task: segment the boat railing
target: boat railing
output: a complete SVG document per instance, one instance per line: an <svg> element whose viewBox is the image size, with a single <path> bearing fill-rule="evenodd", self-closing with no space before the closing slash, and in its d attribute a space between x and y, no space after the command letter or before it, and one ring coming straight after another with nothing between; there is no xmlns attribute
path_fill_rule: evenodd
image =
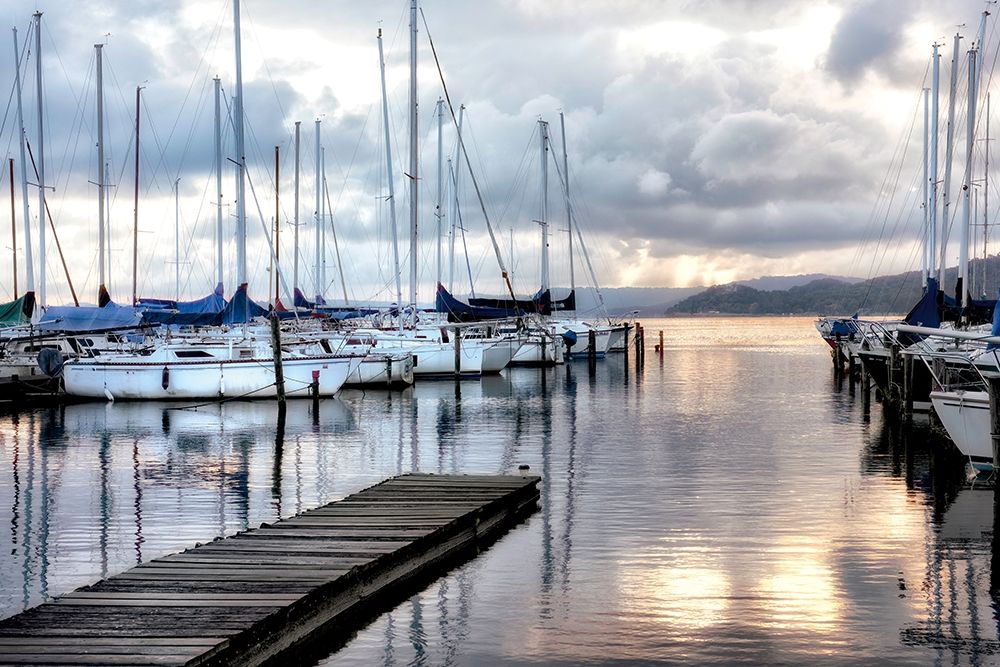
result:
<svg viewBox="0 0 1000 667"><path fill-rule="evenodd" d="M911 356L916 356L924 363L931 375L935 386L941 390L978 389L985 389L988 385L986 378L982 371L968 355L956 352L930 350L909 352ZM1000 368L1000 358L997 354L997 350L992 350L994 361ZM946 376L950 373L958 373L958 381L953 381ZM935 363L940 360L940 365Z"/></svg>

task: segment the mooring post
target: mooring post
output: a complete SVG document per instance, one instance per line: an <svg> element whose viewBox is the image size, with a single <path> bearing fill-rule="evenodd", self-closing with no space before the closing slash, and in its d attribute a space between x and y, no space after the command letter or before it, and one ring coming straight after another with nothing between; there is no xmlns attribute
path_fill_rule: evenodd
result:
<svg viewBox="0 0 1000 667"><path fill-rule="evenodd" d="M320 379L320 370L312 370L312 381L310 385L310 390L313 406L314 414L318 412L319 408L320 388L319 377Z"/></svg>
<svg viewBox="0 0 1000 667"><path fill-rule="evenodd" d="M272 354L274 367L275 381L277 399L281 408L284 409L286 399L281 354L280 326L278 316L273 313L270 319L271 327L271 332Z"/></svg>
<svg viewBox="0 0 1000 667"><path fill-rule="evenodd" d="M658 336L659 334L659 341L658 350L661 358L664 354L664 334L663 330L660 330Z"/></svg>
<svg viewBox="0 0 1000 667"><path fill-rule="evenodd" d="M860 377L862 401L863 413L867 417L870 413L871 381L866 365L862 362L860 365Z"/></svg>
<svg viewBox="0 0 1000 667"><path fill-rule="evenodd" d="M1000 375L990 375L986 377L988 384L988 389L990 404L990 430L992 449L994 467L1000 455Z"/></svg>
<svg viewBox="0 0 1000 667"><path fill-rule="evenodd" d="M454 370L455 378L458 379L461 377L461 338L459 334L459 329L457 326L453 328L454 340L454 350L455 354L454 361Z"/></svg>
<svg viewBox="0 0 1000 667"><path fill-rule="evenodd" d="M842 374L841 355L841 336L838 332L835 336L835 346L832 352L833 366L835 377L839 378Z"/></svg>
<svg viewBox="0 0 1000 667"><path fill-rule="evenodd" d="M589 373L592 375L596 372L596 331L593 329L589 329L588 334L588 351L587 349Z"/></svg>
<svg viewBox="0 0 1000 667"><path fill-rule="evenodd" d="M848 377L849 393L852 397L855 393L855 372L856 374L855 357L848 348L848 357L849 361L848 366Z"/></svg>
<svg viewBox="0 0 1000 667"><path fill-rule="evenodd" d="M914 379L913 375L914 365L914 359L912 355L903 355L903 402L904 416L907 421L911 421L913 413L913 387Z"/></svg>
<svg viewBox="0 0 1000 667"><path fill-rule="evenodd" d="M898 342L894 340L890 346L889 351L889 361L887 369L888 377L888 399L890 403L897 403L900 399L900 380L899 376L900 372L900 347Z"/></svg>

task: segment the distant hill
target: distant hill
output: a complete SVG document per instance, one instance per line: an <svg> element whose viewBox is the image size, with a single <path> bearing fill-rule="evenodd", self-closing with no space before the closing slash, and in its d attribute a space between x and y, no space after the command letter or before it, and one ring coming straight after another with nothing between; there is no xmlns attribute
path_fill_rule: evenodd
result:
<svg viewBox="0 0 1000 667"><path fill-rule="evenodd" d="M754 288L758 290L786 290L820 280L830 279L850 284L862 282L862 278L838 276L816 273L790 276L766 276L748 280L734 281L738 284Z"/></svg>
<svg viewBox="0 0 1000 667"><path fill-rule="evenodd" d="M858 282L826 277L782 290L757 289L742 282L712 287L686 298L664 311L667 315L702 314L777 315L850 315L859 311L866 315L895 314L908 312L922 292L920 274L915 271ZM986 262L987 284L993 284L988 298L994 298L996 286L1000 280L1000 257L990 257ZM952 267L945 272L945 289L953 293L958 271ZM976 283L982 283L983 260L970 261L970 275L981 277Z"/></svg>

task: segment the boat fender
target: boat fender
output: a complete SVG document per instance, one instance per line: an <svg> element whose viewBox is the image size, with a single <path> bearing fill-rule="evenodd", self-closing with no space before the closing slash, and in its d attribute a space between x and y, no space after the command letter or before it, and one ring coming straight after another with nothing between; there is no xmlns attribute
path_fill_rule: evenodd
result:
<svg viewBox="0 0 1000 667"><path fill-rule="evenodd" d="M54 378L61 376L65 361L62 355L58 350L50 348L43 348L39 353L37 359L37 364L39 368L46 376Z"/></svg>
<svg viewBox="0 0 1000 667"><path fill-rule="evenodd" d="M162 371L161 380L161 385L164 390L168 389L170 382L170 377L169 368L165 366Z"/></svg>

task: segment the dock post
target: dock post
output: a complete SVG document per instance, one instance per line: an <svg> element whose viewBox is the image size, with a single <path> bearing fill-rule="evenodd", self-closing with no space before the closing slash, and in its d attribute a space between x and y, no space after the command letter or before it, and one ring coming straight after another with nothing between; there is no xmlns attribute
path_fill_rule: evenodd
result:
<svg viewBox="0 0 1000 667"><path fill-rule="evenodd" d="M912 355L903 355L903 370L904 380L903 387L904 409L904 417L908 422L912 420L913 410L913 380L914 382L913 371L914 359Z"/></svg>
<svg viewBox="0 0 1000 667"><path fill-rule="evenodd" d="M988 384L988 390L990 402L990 420L991 426L990 430L994 467L1000 453L1000 375L990 375L986 377Z"/></svg>
<svg viewBox="0 0 1000 667"><path fill-rule="evenodd" d="M319 377L320 379L320 370L312 370L312 381L310 385L310 391L314 416L318 415L319 410L320 388Z"/></svg>
<svg viewBox="0 0 1000 667"><path fill-rule="evenodd" d="M871 380L868 371L863 362L860 365L860 378L863 413L866 417L870 414Z"/></svg>
<svg viewBox="0 0 1000 667"><path fill-rule="evenodd" d="M273 313L270 319L271 327L271 338L277 400L281 409L284 409L286 399L281 354L280 326L278 316Z"/></svg>
<svg viewBox="0 0 1000 667"><path fill-rule="evenodd" d="M848 378L849 394L853 396L855 393L856 365L854 356L848 349Z"/></svg>
<svg viewBox="0 0 1000 667"><path fill-rule="evenodd" d="M636 357L638 362L641 356L642 348L642 327L640 323L636 321L635 328L635 341L634 339Z"/></svg>
<svg viewBox="0 0 1000 667"><path fill-rule="evenodd" d="M658 346L659 356L663 358L664 352L664 335L663 330L660 330L658 336L659 334L659 342Z"/></svg>
<svg viewBox="0 0 1000 667"><path fill-rule="evenodd" d="M596 331L593 329L589 329L588 334L588 365L590 374L593 375L596 370Z"/></svg>
<svg viewBox="0 0 1000 667"><path fill-rule="evenodd" d="M454 340L454 350L455 354L454 363L454 368L455 378L458 379L461 377L461 340L458 327L453 328Z"/></svg>
<svg viewBox="0 0 1000 667"><path fill-rule="evenodd" d="M839 333L835 335L835 346L832 352L833 368L835 377L838 378L842 375L841 354L841 336Z"/></svg>
<svg viewBox="0 0 1000 667"><path fill-rule="evenodd" d="M900 347L897 341L893 341L889 349L889 358L887 367L888 379L888 396L886 397L890 404L897 403L897 410L900 397L900 384L899 380L900 366Z"/></svg>

